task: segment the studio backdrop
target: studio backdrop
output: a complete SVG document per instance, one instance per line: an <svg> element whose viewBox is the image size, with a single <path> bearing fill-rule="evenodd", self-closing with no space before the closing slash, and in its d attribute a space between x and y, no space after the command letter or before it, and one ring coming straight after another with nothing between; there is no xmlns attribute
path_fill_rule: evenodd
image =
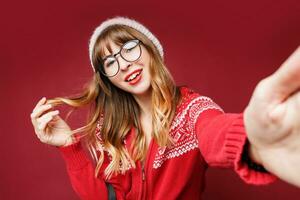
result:
<svg viewBox="0 0 300 200"><path fill-rule="evenodd" d="M38 100L44 96L48 98L71 95L78 92L91 77L93 72L88 57L88 41L95 27L108 18L119 15L134 18L149 28L160 39L165 51L165 61L178 85L187 85L203 95L210 97L223 108L225 112L240 113L245 108L258 81L274 72L281 64L300 44L300 1L294 0L211 1L98 1L94 0L88 1L49 0L45 1L31 0L27 1L8 1L1 3L0 22L1 32L0 43L1 71L0 75L1 105L0 181L0 199L7 200L25 199L30 200L78 199L70 184L64 163L57 148L43 144L36 138L30 119L30 114ZM262 200L269 199L299 199L300 190L280 180L268 186L253 186L245 184L231 169L217 169L209 168L206 178L206 189L203 195L203 199L215 200L224 199ZM86 118L86 108L74 112L70 119L72 129L82 126Z"/></svg>

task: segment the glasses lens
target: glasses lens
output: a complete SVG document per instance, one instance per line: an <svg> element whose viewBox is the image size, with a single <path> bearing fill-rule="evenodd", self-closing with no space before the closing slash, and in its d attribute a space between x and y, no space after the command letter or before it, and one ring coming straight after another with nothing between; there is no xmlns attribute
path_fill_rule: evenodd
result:
<svg viewBox="0 0 300 200"><path fill-rule="evenodd" d="M141 50L139 44L139 40L133 40L126 42L123 46L122 51L121 49L121 54L124 59L131 62L136 60L140 57L141 53Z"/></svg>
<svg viewBox="0 0 300 200"><path fill-rule="evenodd" d="M117 65L119 65L115 57L114 56L110 56L104 61L103 68L102 72L107 76L115 76L113 75L117 74L118 70L119 70L119 66Z"/></svg>

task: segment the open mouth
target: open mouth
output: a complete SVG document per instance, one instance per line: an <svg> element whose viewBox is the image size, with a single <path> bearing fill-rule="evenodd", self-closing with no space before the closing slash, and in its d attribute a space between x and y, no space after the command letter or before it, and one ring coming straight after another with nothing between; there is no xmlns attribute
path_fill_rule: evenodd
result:
<svg viewBox="0 0 300 200"><path fill-rule="evenodd" d="M133 82L139 78L141 74L142 70L143 69L138 69L140 70L136 70L132 73L126 77L125 81L128 82Z"/></svg>

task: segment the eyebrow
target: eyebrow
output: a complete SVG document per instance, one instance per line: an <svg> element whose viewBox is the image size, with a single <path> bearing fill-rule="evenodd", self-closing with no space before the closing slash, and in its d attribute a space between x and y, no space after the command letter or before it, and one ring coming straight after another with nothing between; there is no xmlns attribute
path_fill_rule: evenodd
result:
<svg viewBox="0 0 300 200"><path fill-rule="evenodd" d="M107 55L109 56L105 56L103 59L102 57L102 61L104 61L111 55Z"/></svg>
<svg viewBox="0 0 300 200"><path fill-rule="evenodd" d="M121 49L117 52L118 53L107 55L109 56L105 56L102 60L104 61L109 57L113 55L115 58L116 54L118 54L119 53Z"/></svg>
<svg viewBox="0 0 300 200"><path fill-rule="evenodd" d="M120 47L119 51L117 53L108 55L109 56L105 56L102 60L104 61L109 57L113 55L115 58L116 54L120 53L121 50L123 46L123 45L127 42L123 43Z"/></svg>

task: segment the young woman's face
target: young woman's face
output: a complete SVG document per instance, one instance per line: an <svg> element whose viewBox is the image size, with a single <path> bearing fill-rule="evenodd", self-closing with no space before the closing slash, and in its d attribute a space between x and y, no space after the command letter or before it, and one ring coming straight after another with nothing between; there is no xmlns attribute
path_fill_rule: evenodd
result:
<svg viewBox="0 0 300 200"><path fill-rule="evenodd" d="M117 87L121 89L130 93L135 96L143 95L147 94L150 90L150 80L151 80L149 68L150 68L150 56L148 52L144 46L140 43L141 50L141 54L139 58L133 62L127 61L118 54L116 57L119 63L119 70L116 75L112 77L108 77L111 82ZM108 56L113 55L120 51L121 47L110 41L110 45L112 49L112 54L109 53L108 49L105 49L104 58Z"/></svg>

